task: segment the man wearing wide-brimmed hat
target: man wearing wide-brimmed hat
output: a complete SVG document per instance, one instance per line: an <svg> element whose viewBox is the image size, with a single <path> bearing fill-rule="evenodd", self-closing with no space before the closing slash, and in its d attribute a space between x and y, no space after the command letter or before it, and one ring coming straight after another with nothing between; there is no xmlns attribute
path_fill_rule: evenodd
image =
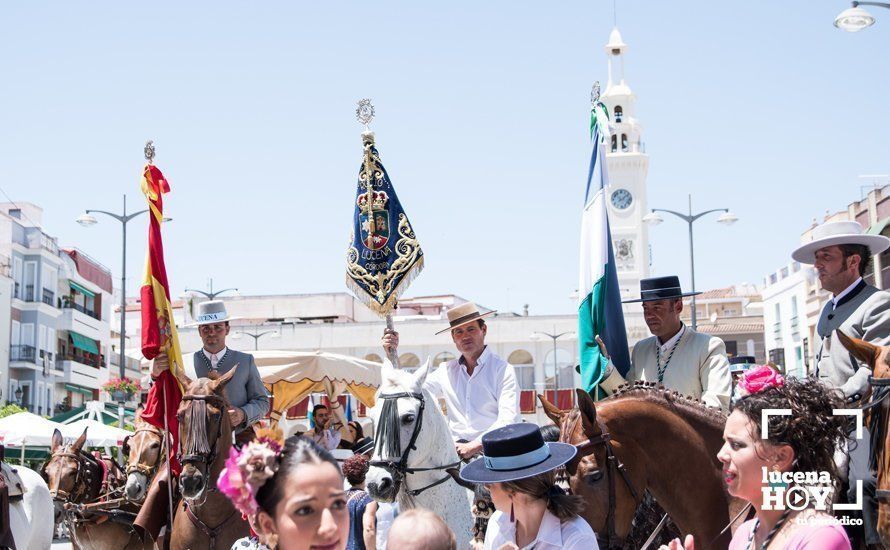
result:
<svg viewBox="0 0 890 550"><path fill-rule="evenodd" d="M677 275L641 279L641 299L625 301L629 303L642 302L645 321L653 336L636 343L631 355L631 367L624 379L610 361L600 387L611 393L627 381L641 380L661 383L667 388L701 400L711 406L728 409L732 388L729 366L724 343L720 338L697 332L686 326L679 318L683 308L683 298L700 293L683 293ZM596 337L605 357L609 355L602 341Z"/></svg>
<svg viewBox="0 0 890 550"><path fill-rule="evenodd" d="M832 297L824 307L817 325L817 331L820 341L815 358L816 368L815 374L824 382L840 390L849 401L856 402L869 390L870 365L859 363L841 343L837 334L838 329L849 335L877 345L890 345L890 294L866 283L863 279L868 270L872 257L890 248L890 239L880 235L864 234L859 222L851 221L826 222L812 230L812 240L796 249L792 254L793 259L804 264L812 264L816 270L822 287L832 293ZM862 508L865 543L871 547L883 547L876 529L877 511L875 500L875 474L869 467L870 443L868 429L863 429L864 435L849 452L848 477L850 502L856 502L856 481L863 481Z"/></svg>
<svg viewBox="0 0 890 550"><path fill-rule="evenodd" d="M455 441L458 454L465 459L476 455L482 451L481 436L491 430L520 420L518 387L514 367L495 354L485 343L487 328L484 319L496 312L481 313L474 303L464 303L446 312L449 326L435 334L450 331L454 343L461 355L433 372L427 377L425 386L435 396L445 400L450 431ZM386 330L383 339L383 348L388 351L397 349L399 341L397 332Z"/></svg>
<svg viewBox="0 0 890 550"><path fill-rule="evenodd" d="M199 378L225 374L237 365L238 369L232 379L226 386L224 392L230 405L229 416L237 438L241 442L250 437L251 427L265 415L269 408L270 400L252 355L230 349L226 344L226 338L230 330L229 322L236 319L228 315L224 302L217 300L203 302L198 304L194 323L187 326L198 326L198 331L203 343L203 348L194 354L194 374ZM162 354L154 360L152 373L155 377L168 367L167 357Z"/></svg>

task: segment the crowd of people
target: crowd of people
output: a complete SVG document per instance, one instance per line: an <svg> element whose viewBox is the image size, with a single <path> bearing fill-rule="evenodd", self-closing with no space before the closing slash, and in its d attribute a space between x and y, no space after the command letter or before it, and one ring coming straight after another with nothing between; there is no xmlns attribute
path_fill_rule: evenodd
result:
<svg viewBox="0 0 890 550"><path fill-rule="evenodd" d="M890 248L890 238L864 234L856 222L827 222L815 230L813 240L793 252L795 260L813 265L823 288L832 295L819 320L815 372L804 378L783 377L774 366L752 366L753 359L730 360L720 338L697 332L681 321L684 293L676 275L642 280L639 301L652 336L633 346L630 369L623 373L610 361L599 387L611 394L623 384L639 380L655 382L727 413L723 446L718 455L728 493L750 503L752 516L735 531L730 549L771 548L836 549L852 547L847 532L830 515L831 507L808 506L804 511L772 506L764 487L781 492L796 488L824 496L828 503L853 496L858 480L864 487L861 542L869 547L882 547L876 529L875 472L869 469L869 435L852 442L852 425L832 409L858 406L868 391L869 367L857 361L840 343L836 330L877 345L890 345L890 295L864 282L872 256ZM476 542L483 548L597 548L597 536L579 513L586 503L556 482L555 470L574 459L576 447L558 441L558 428L522 423L519 411L519 392L514 368L486 345L488 314L469 302L447 312L448 327L459 356L428 374L423 389L442 402L456 453L465 463L459 475L463 482L487 487L495 510ZM313 408L314 427L300 436L272 444L278 450L266 476L255 486L255 507L244 509L256 536L238 542L235 548L351 548L455 548L455 535L439 517L428 511L375 502L364 488L365 478L376 445L357 422L346 422L336 401ZM226 387L231 419L241 442L250 441L269 401L251 356L227 349L228 318L221 302L204 302L207 316L197 315L204 348L194 355L197 375L226 372L236 361L251 366ZM386 329L381 344L388 355L397 353L399 333ZM336 448L349 448L356 454L341 465L330 453ZM671 542L670 549L694 548L703 542L688 538ZM763 417L766 409L789 409L792 415ZM168 365L161 356L154 363L155 376ZM818 483L800 476L819 472ZM604 343L597 339L604 357L610 357ZM851 495L842 495L841 486L851 487Z"/></svg>

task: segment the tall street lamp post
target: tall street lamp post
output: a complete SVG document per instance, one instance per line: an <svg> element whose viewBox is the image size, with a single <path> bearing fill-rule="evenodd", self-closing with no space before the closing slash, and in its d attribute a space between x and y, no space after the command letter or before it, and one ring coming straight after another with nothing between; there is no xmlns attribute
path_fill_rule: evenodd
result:
<svg viewBox="0 0 890 550"><path fill-rule="evenodd" d="M554 378L555 389L559 389L559 377L557 357L557 341L560 337L574 335L575 331L569 331L557 334L552 334L544 332L534 332L531 336L532 339L540 339L540 337L547 337L552 339L553 345Z"/></svg>
<svg viewBox="0 0 890 550"><path fill-rule="evenodd" d="M261 332L258 333L254 332L254 333L242 331L238 332L233 335L236 339L243 335L248 336L254 339L255 343L255 350L258 350L258 340L262 337L266 335L271 335L272 338L277 338L280 336L280 332L277 330L270 330Z"/></svg>
<svg viewBox="0 0 890 550"><path fill-rule="evenodd" d="M859 6L863 5L881 7L890 9L890 3L883 2L857 1L852 1L852 7L845 10L837 16L834 22L835 27L848 32L857 32L871 26L875 23L875 18L867 11Z"/></svg>
<svg viewBox="0 0 890 550"><path fill-rule="evenodd" d="M147 209L127 214L126 195L123 194L123 212L119 214L102 210L86 210L84 214L78 217L75 221L85 227L90 227L98 223L97 218L91 214L97 213L106 215L120 222L122 229L122 255L121 278L120 317L119 371L120 378L125 378L126 307L126 230L128 222L142 214L147 213ZM119 403L120 423L123 427L123 403Z"/></svg>
<svg viewBox="0 0 890 550"><path fill-rule="evenodd" d="M671 214L687 222L688 226L690 254L691 284L691 292L695 293L694 257L693 234L693 223L700 218L708 214L718 212L723 212L716 221L724 225L731 225L739 219L726 208L713 209L693 214L691 195L689 195L689 209L688 214L685 214L671 210L661 209L652 209L651 212L643 217L643 221L652 225L657 225L665 221L657 212L663 212ZM696 303L695 295L691 297L691 326L694 331L697 326Z"/></svg>
<svg viewBox="0 0 890 550"><path fill-rule="evenodd" d="M196 289L185 288L185 292L192 292L200 294L204 296L210 300L214 300L217 296L226 292L233 291L237 292L239 288L226 288L221 290L215 291L213 289L213 279L211 278L209 282L209 291L205 291Z"/></svg>

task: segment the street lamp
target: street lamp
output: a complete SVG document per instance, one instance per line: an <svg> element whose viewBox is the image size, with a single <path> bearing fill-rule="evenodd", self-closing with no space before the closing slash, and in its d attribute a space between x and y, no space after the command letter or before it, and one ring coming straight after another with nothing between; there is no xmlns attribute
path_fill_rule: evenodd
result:
<svg viewBox="0 0 890 550"><path fill-rule="evenodd" d="M214 300L217 296L221 294L229 291L233 291L237 292L239 288L228 288L216 291L213 290L213 279L211 278L209 282L209 291L205 291L201 290L186 288L184 292L194 292L202 295L208 298L208 300Z"/></svg>
<svg viewBox="0 0 890 550"><path fill-rule="evenodd" d="M544 332L535 332L529 337L535 341L543 337L547 337L552 339L553 345L554 378L556 386L554 389L559 389L558 385L559 376L557 358L557 341L560 337L574 335L575 331L569 331L557 334L552 334Z"/></svg>
<svg viewBox="0 0 890 550"><path fill-rule="evenodd" d="M239 338L243 335L248 336L254 339L255 343L255 350L258 350L258 340L263 336L267 335L271 335L271 338L279 338L281 333L277 330L270 330L257 333L246 332L242 331L236 332L233 336L235 339Z"/></svg>
<svg viewBox="0 0 890 550"><path fill-rule="evenodd" d="M651 225L657 225L665 220L657 213L662 212L672 214L687 222L689 233L690 259L691 279L691 292L695 293L694 257L693 234L693 223L700 218L708 214L716 212L723 212L716 221L726 226L734 224L739 218L726 208L721 208L704 211L696 214L692 214L692 206L691 195L689 195L689 211L687 215L679 212L663 209L654 209L648 214L643 217L643 221ZM694 331L697 326L696 303L694 294L691 299L691 326Z"/></svg>
<svg viewBox="0 0 890 550"><path fill-rule="evenodd" d="M858 32L868 27L872 26L875 22L875 18L869 12L858 6L863 5L882 7L890 9L890 3L880 2L866 2L852 1L852 7L844 10L837 16L834 22L834 26L842 30L849 32Z"/></svg>

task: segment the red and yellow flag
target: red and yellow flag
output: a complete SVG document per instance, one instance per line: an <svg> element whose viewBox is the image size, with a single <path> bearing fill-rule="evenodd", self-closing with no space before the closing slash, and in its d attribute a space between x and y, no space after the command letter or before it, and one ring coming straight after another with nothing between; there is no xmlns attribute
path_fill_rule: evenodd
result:
<svg viewBox="0 0 890 550"><path fill-rule="evenodd" d="M172 449L178 449L178 429L177 412L182 396L182 390L179 381L184 372L181 350L173 317L164 258L161 230L163 215L163 194L170 191L169 183L158 168L149 163L144 167L141 188L148 202L150 219L148 238L148 249L144 280L141 289L142 343L142 354L148 359L153 359L163 352L168 358L171 367L159 376L149 392L141 419L161 429L165 427L165 420L173 440ZM181 465L173 458L170 465L177 475Z"/></svg>

